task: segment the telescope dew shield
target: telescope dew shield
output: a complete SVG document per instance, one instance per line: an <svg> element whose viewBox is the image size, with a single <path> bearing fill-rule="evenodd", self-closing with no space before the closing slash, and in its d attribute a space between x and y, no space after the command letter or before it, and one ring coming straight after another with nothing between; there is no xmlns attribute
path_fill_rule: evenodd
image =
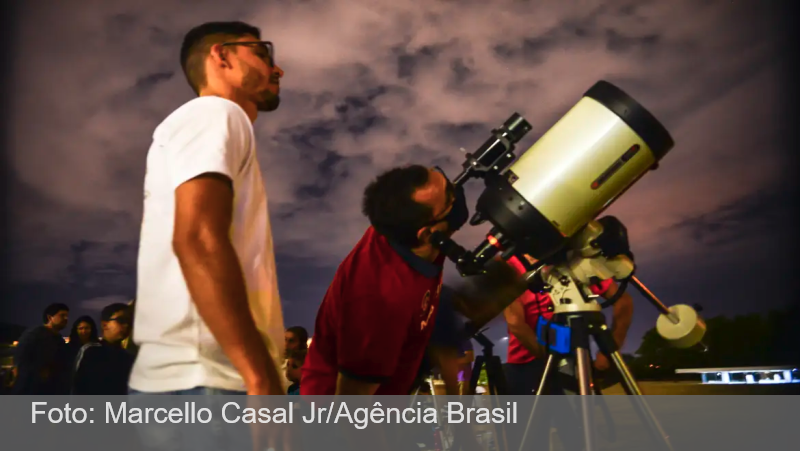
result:
<svg viewBox="0 0 800 451"><path fill-rule="evenodd" d="M668 131L643 107L616 86L600 80L550 129L519 158L505 173L503 177L493 180L478 200L476 209L491 220L504 235L518 243L520 249L541 260L549 257L560 249L566 240L577 232L612 202L647 171L654 168L674 145Z"/></svg>

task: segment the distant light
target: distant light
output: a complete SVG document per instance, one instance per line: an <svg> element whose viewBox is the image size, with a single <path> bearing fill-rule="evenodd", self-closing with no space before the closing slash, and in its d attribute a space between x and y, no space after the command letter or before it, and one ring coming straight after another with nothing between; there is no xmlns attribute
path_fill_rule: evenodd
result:
<svg viewBox="0 0 800 451"><path fill-rule="evenodd" d="M502 337L501 340L502 341L508 340L509 338L507 335L506 337Z"/></svg>
<svg viewBox="0 0 800 451"><path fill-rule="evenodd" d="M19 342L17 341L13 341L12 346L18 346Z"/></svg>
<svg viewBox="0 0 800 451"><path fill-rule="evenodd" d="M307 341L307 347L311 347L310 346L312 342L312 338L309 338Z"/></svg>

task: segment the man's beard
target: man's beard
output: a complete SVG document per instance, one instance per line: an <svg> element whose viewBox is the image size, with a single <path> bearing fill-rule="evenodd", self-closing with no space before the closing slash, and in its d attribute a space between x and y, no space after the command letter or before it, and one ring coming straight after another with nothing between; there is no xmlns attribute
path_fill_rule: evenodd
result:
<svg viewBox="0 0 800 451"><path fill-rule="evenodd" d="M263 90L258 96L256 103L257 110L261 112L268 112L276 110L280 104L280 96L273 93L268 90Z"/></svg>
<svg viewBox="0 0 800 451"><path fill-rule="evenodd" d="M254 94L254 101L258 111L261 112L268 112L276 110L280 104L280 96L273 93L268 89L265 89ZM263 76L245 64L242 84L243 88L247 90L254 89L259 86L263 85Z"/></svg>

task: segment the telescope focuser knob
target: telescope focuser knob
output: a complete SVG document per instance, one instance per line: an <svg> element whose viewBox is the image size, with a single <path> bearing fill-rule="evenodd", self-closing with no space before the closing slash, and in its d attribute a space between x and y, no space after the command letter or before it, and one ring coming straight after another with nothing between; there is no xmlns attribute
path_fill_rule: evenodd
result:
<svg viewBox="0 0 800 451"><path fill-rule="evenodd" d="M552 291L553 287L553 286L549 284L545 284L542 288L544 292L546 292L548 293Z"/></svg>
<svg viewBox="0 0 800 451"><path fill-rule="evenodd" d="M570 284L570 280L569 278L565 276L561 276L559 279L560 283L565 286L567 286Z"/></svg>

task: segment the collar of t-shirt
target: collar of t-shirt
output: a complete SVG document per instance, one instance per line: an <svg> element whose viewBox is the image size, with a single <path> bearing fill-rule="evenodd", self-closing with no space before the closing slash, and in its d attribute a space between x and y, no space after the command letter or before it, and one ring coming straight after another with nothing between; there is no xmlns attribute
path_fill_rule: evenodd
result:
<svg viewBox="0 0 800 451"><path fill-rule="evenodd" d="M443 266L443 258L442 254L435 262L430 262L422 258L415 254L410 250L391 241L389 241L390 246L396 251L411 268L428 278L433 278L439 275Z"/></svg>

